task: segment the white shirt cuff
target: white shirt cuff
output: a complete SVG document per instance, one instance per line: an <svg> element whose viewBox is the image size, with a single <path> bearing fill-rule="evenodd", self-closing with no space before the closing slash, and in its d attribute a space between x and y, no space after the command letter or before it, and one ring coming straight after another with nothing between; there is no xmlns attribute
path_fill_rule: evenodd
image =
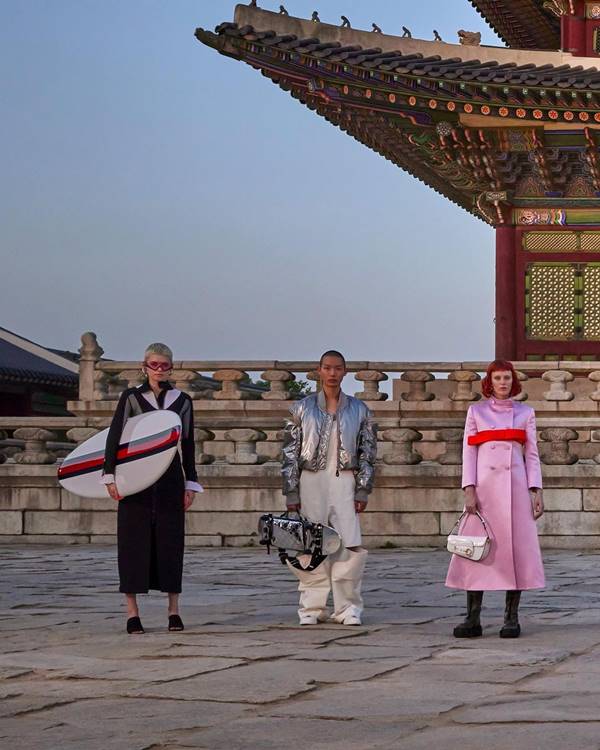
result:
<svg viewBox="0 0 600 750"><path fill-rule="evenodd" d="M106 485L111 484L115 482L115 478L113 474L104 474L102 477L102 483Z"/></svg>
<svg viewBox="0 0 600 750"><path fill-rule="evenodd" d="M202 493L204 491L202 486L198 483L193 481L186 481L185 484L185 490L190 490L198 493Z"/></svg>

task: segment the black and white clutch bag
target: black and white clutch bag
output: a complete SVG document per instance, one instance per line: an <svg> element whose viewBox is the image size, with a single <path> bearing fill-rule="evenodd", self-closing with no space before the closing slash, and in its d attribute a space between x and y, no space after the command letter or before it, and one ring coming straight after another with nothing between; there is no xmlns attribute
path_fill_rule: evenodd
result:
<svg viewBox="0 0 600 750"><path fill-rule="evenodd" d="M463 535L459 534L461 524L463 520L468 514L465 510L456 522L449 535L447 541L447 551L473 561L481 561L486 558L490 551L491 543L486 523L484 519L479 512L475 513L481 523L484 533L482 536Z"/></svg>

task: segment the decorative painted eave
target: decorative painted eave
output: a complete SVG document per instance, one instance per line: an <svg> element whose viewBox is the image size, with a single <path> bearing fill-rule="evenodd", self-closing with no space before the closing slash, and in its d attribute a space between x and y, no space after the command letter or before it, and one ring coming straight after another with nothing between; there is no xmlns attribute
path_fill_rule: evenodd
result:
<svg viewBox="0 0 600 750"><path fill-rule="evenodd" d="M550 130L573 131L567 149L589 152L589 158L597 160L596 128L600 127L600 73L586 57L581 60L563 52L516 51L504 48L459 45L402 38L308 21L245 6L237 6L234 23L221 23L214 34L198 28L196 38L221 53L249 64L315 112L462 207L491 224L503 221L501 203L528 166L518 162L533 151L539 154L537 169L544 174L544 190L549 196L559 192L552 169L560 163L550 163L563 146L555 147L548 157L544 152ZM507 135L512 129L519 143ZM600 189L594 182L593 193Z"/></svg>
<svg viewBox="0 0 600 750"><path fill-rule="evenodd" d="M503 0L470 0L471 3L488 24L509 47L520 49L555 50L560 49L560 19L559 15L561 0Z"/></svg>

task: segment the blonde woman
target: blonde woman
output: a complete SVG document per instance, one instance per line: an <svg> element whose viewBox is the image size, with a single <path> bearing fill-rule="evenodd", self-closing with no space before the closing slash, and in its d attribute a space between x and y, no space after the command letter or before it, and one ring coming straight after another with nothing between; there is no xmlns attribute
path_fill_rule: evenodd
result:
<svg viewBox="0 0 600 750"><path fill-rule="evenodd" d="M141 386L127 389L122 393L112 420L107 441L104 468L104 481L109 495L118 502L118 559L120 591L126 595L127 611L127 633L144 633L137 602L137 594L146 593L151 589L168 593L168 631L181 631L184 627L179 612L179 595L181 591L184 544L185 513L192 504L196 493L203 491L197 480L195 460L193 405L188 395L172 387L167 379L173 368L173 353L166 344L154 343L146 348L142 370L146 380ZM182 421L181 456L177 453L164 475L146 490L123 498L119 495L118 472L115 476L117 451L124 424L128 418L159 409L168 409L177 413Z"/></svg>

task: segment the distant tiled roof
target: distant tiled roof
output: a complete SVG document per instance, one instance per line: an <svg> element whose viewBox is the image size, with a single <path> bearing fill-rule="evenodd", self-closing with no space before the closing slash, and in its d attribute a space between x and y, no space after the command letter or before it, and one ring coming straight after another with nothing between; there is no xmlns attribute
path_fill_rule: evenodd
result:
<svg viewBox="0 0 600 750"><path fill-rule="evenodd" d="M10 332L0 328L0 381L41 385L49 385L67 388L76 388L78 381L78 375L69 369L58 364L59 357L65 360L67 366L66 358L18 336ZM49 359L42 355L45 350L48 355Z"/></svg>
<svg viewBox="0 0 600 750"><path fill-rule="evenodd" d="M549 9L551 4L542 0L470 0L471 3L500 37L509 47L521 49L540 49L555 50L560 48L560 19Z"/></svg>
<svg viewBox="0 0 600 750"><path fill-rule="evenodd" d="M297 52L319 59L361 67L371 71L377 70L386 73L421 75L438 79L442 78L451 81L469 81L482 83L511 84L582 89L600 89L600 71L594 67L585 69L581 66L572 67L566 64L562 66L507 63L500 64L496 61L462 60L458 57L444 59L437 55L425 57L421 54L403 55L400 51L384 52L376 47L366 49L357 45L343 46L338 42L321 42L317 37L300 39L293 35L278 36L274 31L260 31L251 26L238 27L235 23L226 22L219 25L214 31L220 36L239 38L249 42L255 41L264 47L274 47L283 51ZM198 30L196 36L206 43L206 32Z"/></svg>

